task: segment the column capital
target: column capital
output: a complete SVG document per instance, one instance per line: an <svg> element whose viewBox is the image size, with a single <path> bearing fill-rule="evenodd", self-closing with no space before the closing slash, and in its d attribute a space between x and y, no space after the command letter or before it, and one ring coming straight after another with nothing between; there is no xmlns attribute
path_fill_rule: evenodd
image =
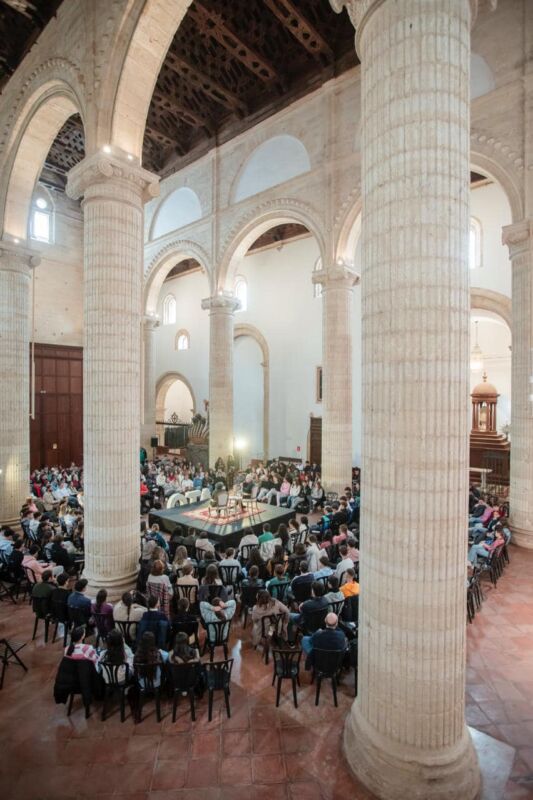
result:
<svg viewBox="0 0 533 800"><path fill-rule="evenodd" d="M359 43L361 38L363 27L374 11L388 0L330 0L330 4L336 13L341 13L345 7L356 32L356 48L359 52ZM471 25L473 25L477 16L478 4L478 0L469 0L471 11ZM494 9L494 0L491 0Z"/></svg>
<svg viewBox="0 0 533 800"><path fill-rule="evenodd" d="M159 317L149 314L145 314L143 317L143 327L145 331L153 332L160 326L160 322Z"/></svg>
<svg viewBox="0 0 533 800"><path fill-rule="evenodd" d="M36 267L41 263L41 255L35 251L20 244L5 240L7 241L0 241L0 270L23 272Z"/></svg>
<svg viewBox="0 0 533 800"><path fill-rule="evenodd" d="M78 199L86 194L87 190L91 187L101 185L114 186L113 194L118 199L123 199L123 190L127 189L139 195L143 203L159 195L159 177L144 169L134 162L129 160L127 155L115 148L112 153L105 153L101 151L85 158L69 172L66 193L71 199Z"/></svg>
<svg viewBox="0 0 533 800"><path fill-rule="evenodd" d="M533 234L533 219L525 219L521 221L502 227L502 244L508 246L511 261L516 256L523 252L527 251L531 245Z"/></svg>
<svg viewBox="0 0 533 800"><path fill-rule="evenodd" d="M201 304L202 310L208 310L212 313L223 313L232 314L240 308L240 302L233 294L226 292L220 294L216 294L202 300Z"/></svg>
<svg viewBox="0 0 533 800"><path fill-rule="evenodd" d="M323 291L327 291L328 287L336 289L343 288L350 290L359 283L360 277L351 266L343 262L336 262L332 267L315 271L312 275L312 284L321 284Z"/></svg>

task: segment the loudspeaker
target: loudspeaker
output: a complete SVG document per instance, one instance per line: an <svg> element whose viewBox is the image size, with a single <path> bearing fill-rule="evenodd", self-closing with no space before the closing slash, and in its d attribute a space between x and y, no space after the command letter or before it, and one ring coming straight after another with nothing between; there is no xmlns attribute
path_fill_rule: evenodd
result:
<svg viewBox="0 0 533 800"><path fill-rule="evenodd" d="M158 436L155 436L151 437L151 447L154 448L158 447Z"/></svg>

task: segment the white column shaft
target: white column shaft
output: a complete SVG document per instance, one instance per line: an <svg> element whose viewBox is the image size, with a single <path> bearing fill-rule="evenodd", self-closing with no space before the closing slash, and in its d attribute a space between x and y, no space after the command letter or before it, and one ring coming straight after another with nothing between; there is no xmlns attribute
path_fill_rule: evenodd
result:
<svg viewBox="0 0 533 800"><path fill-rule="evenodd" d="M361 510L361 593L359 651L359 694L347 725L345 743L348 760L361 779L381 798L471 799L479 793L479 773L464 717L466 539L468 452L468 356L469 94L470 8L467 0L355 0L351 12L362 15L357 24L358 48L362 63L362 106L363 208L362 231L363 444Z"/></svg>
<svg viewBox="0 0 533 800"><path fill-rule="evenodd" d="M141 443L146 449L150 448L150 441L152 436L156 435L156 351L155 332L158 326L158 321L150 318L145 318L143 329L143 346L144 352L143 363L144 367L143 374L143 419Z"/></svg>

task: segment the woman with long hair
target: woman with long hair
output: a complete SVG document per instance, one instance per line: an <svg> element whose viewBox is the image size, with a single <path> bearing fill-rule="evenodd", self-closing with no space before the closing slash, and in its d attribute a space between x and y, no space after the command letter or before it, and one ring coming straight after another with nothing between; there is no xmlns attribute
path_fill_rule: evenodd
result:
<svg viewBox="0 0 533 800"><path fill-rule="evenodd" d="M266 589L258 592L256 605L252 608L252 620L253 624L252 631L252 645L257 646L261 640L263 631L268 627L262 623L263 618L270 617L274 615L283 614L282 626L278 631L285 639L287 635L287 627L289 619L289 609L277 599L273 598Z"/></svg>
<svg viewBox="0 0 533 800"><path fill-rule="evenodd" d="M282 565L283 571L286 566L284 549L282 545L277 544L274 548L274 551L271 557L268 561L266 566L268 574L271 578L274 575L275 569L277 565Z"/></svg>
<svg viewBox="0 0 533 800"><path fill-rule="evenodd" d="M75 660L87 660L96 664L98 659L97 653L93 646L84 643L86 632L85 627L81 626L77 626L72 630L69 644L65 650L64 657Z"/></svg>
<svg viewBox="0 0 533 800"><path fill-rule="evenodd" d="M157 647L154 634L150 631L145 631L140 640L137 647L134 658L134 665L137 666L153 668L153 684L156 689L161 683L161 665L168 661L168 652ZM143 689L145 685L144 677L141 674L139 678L139 683Z"/></svg>
<svg viewBox="0 0 533 800"><path fill-rule="evenodd" d="M199 589L198 594L198 602L209 601L213 599L216 595L225 601L227 598L227 592L223 585L219 575L218 567L214 564L209 564L206 570L206 574L202 580L202 584Z"/></svg>
<svg viewBox="0 0 533 800"><path fill-rule="evenodd" d="M176 636L173 650L169 655L169 662L175 664L184 664L198 662L200 661L200 656L198 650L195 648L190 646L187 634L184 632L179 632Z"/></svg>
<svg viewBox="0 0 533 800"><path fill-rule="evenodd" d="M129 646L125 644L122 634L117 630L111 630L107 638L107 648L99 655L98 664L103 678L106 683L109 682L109 675L107 670L101 669L101 665L114 666L120 667L116 672L116 678L117 682L122 683L126 680L126 670L125 665L127 664L131 672L133 665L133 653Z"/></svg>
<svg viewBox="0 0 533 800"><path fill-rule="evenodd" d="M259 576L262 580L266 580L268 578L268 574L266 568L266 564L261 555L258 548L251 551L249 560L246 565L246 571L248 575L252 566L256 566L259 572Z"/></svg>
<svg viewBox="0 0 533 800"><path fill-rule="evenodd" d="M112 629L113 627L113 606L107 602L107 589L100 589L97 594L96 599L91 605L91 611L93 615L95 614L99 615L95 620L98 631L101 637L105 638Z"/></svg>

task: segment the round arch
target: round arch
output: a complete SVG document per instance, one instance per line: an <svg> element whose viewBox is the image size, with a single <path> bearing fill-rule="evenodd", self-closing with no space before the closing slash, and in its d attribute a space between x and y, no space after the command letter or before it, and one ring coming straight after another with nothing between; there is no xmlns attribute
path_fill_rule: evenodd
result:
<svg viewBox="0 0 533 800"><path fill-rule="evenodd" d="M28 223L32 196L47 155L57 134L68 118L78 112L84 121L83 107L78 94L73 87L63 80L53 78L42 83L27 100L15 121L5 146L5 159L1 166L2 177L0 202L2 209L2 234L4 238L24 241L28 234Z"/></svg>
<svg viewBox="0 0 533 800"><path fill-rule="evenodd" d="M263 378L263 456L266 460L269 455L269 450L270 392L270 375L269 348L266 339L256 327L245 323L234 325L234 340L243 337L249 337L256 341L261 350L262 356Z"/></svg>
<svg viewBox="0 0 533 800"><path fill-rule="evenodd" d="M518 222L522 220L524 216L522 194L519 182L512 174L495 159L491 156L472 146L470 158L471 160L471 169L485 175L500 185L504 192L509 203L513 222Z"/></svg>
<svg viewBox="0 0 533 800"><path fill-rule="evenodd" d="M470 291L470 304L471 310L485 310L496 314L502 318L508 326L512 335L512 302L510 298L498 292L473 286Z"/></svg>
<svg viewBox="0 0 533 800"><path fill-rule="evenodd" d="M348 209L342 220L338 237L335 243L335 260L341 260L347 264L353 264L355 252L361 235L362 221L362 201L359 191L357 198L350 202Z"/></svg>
<svg viewBox="0 0 533 800"><path fill-rule="evenodd" d="M301 201L290 199L281 199L264 203L242 217L230 231L226 239L216 281L216 287L220 290L231 289L235 275L240 263L253 243L263 234L273 227L286 223L298 223L304 225L315 238L324 264L326 250L325 237L319 215L315 209Z"/></svg>
<svg viewBox="0 0 533 800"><path fill-rule="evenodd" d="M182 374L178 372L167 372L160 376L156 384L156 419L160 417L161 409L164 413L165 401L169 388L177 381L181 381L187 388L191 395L193 403L193 411L196 412L197 408L195 395L192 386L186 377Z"/></svg>
<svg viewBox="0 0 533 800"><path fill-rule="evenodd" d="M144 314L155 313L159 296L164 280L172 267L184 260L195 259L200 265L206 277L211 291L211 272L208 255L201 246L194 242L183 240L177 240L169 243L154 256L145 271L144 284Z"/></svg>
<svg viewBox="0 0 533 800"><path fill-rule="evenodd" d="M128 45L125 57L119 72L119 80L114 99L112 117L110 121L110 143L142 161L142 148L147 115L156 82L165 57L177 30L192 0L145 0Z"/></svg>

